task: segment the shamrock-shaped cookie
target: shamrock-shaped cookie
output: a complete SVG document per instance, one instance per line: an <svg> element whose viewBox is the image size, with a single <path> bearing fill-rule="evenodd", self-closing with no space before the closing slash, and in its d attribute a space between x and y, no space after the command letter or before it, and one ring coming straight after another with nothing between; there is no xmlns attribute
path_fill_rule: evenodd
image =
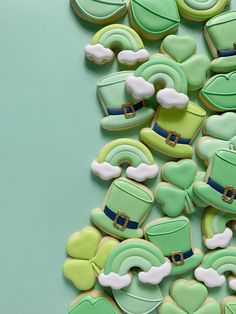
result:
<svg viewBox="0 0 236 314"><path fill-rule="evenodd" d="M213 299L208 297L208 292L207 288L203 285L193 280L189 281L181 279L173 282L170 288L170 296L165 297L164 301L159 310L160 314L221 314L221 309L220 305L217 301Z"/></svg>
<svg viewBox="0 0 236 314"><path fill-rule="evenodd" d="M200 139L196 147L196 151L199 157L204 160L207 166L214 155L218 149L227 149L236 150L236 113L232 112L227 112L221 115L214 115L209 117L206 121L203 131L204 136Z"/></svg>
<svg viewBox="0 0 236 314"><path fill-rule="evenodd" d="M205 173L197 171L197 165L193 160L185 159L177 162L169 162L164 165L162 169L162 178L167 182L162 182L158 184L155 192L155 196L158 203L160 203L163 212L170 217L174 217L178 216L185 210L189 214L194 213L197 207L206 207L206 204L200 199L197 196L194 192L192 187L194 183L203 180Z"/></svg>
<svg viewBox="0 0 236 314"><path fill-rule="evenodd" d="M206 56L198 54L196 54L196 48L197 48L195 40L191 36L186 36L168 35L163 41L161 47L161 52L166 54L180 64L181 67L184 71L188 82L189 90L194 91L199 89L203 87L206 81L210 66L210 62Z"/></svg>
<svg viewBox="0 0 236 314"><path fill-rule="evenodd" d="M116 247L119 243L119 241L110 237L106 237L102 238L101 234L93 227L86 227L80 231L71 235L67 243L67 253L69 256L64 263L63 268L64 275L67 279L71 280L76 287L81 290L88 290L92 288L95 284L96 278L100 273L103 267L107 257L111 250Z"/></svg>

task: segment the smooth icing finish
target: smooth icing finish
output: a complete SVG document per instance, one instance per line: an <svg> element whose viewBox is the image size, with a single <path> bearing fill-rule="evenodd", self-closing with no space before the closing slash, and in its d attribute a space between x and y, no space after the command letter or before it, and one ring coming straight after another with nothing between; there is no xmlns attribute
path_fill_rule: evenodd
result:
<svg viewBox="0 0 236 314"><path fill-rule="evenodd" d="M235 89L236 83L236 71L228 74L219 74L212 77L208 81L200 93L200 97L204 104L212 110L217 111L225 111L236 110L236 93Z"/></svg>
<svg viewBox="0 0 236 314"><path fill-rule="evenodd" d="M130 22L133 28L142 36L151 39L157 39L161 38L170 33L174 32L178 27L180 20L178 10L176 4L174 0L161 0L157 1L153 0L131 0L129 6L129 16Z"/></svg>
<svg viewBox="0 0 236 314"><path fill-rule="evenodd" d="M154 202L154 197L152 192L145 186L125 178L119 178L113 181L107 193L102 209L94 209L91 213L92 222L102 230L120 239L135 238L140 238L143 236L143 232L140 227L141 225L148 215Z"/></svg>
<svg viewBox="0 0 236 314"><path fill-rule="evenodd" d="M163 279L171 273L171 264L164 256L159 249L152 244L144 240L131 239L122 242L116 249L112 250L107 259L102 273L99 276L99 281L101 285L110 287L113 289L121 289L130 285L132 278L129 272L132 268L140 268L141 270L138 274L139 281L146 284L147 283L155 285L159 284Z"/></svg>
<svg viewBox="0 0 236 314"><path fill-rule="evenodd" d="M168 109L173 108L182 109L186 107L188 105L189 101L189 97L186 95L185 94L176 92L174 89L170 88L164 88L159 91L156 96L157 102L164 108Z"/></svg>
<svg viewBox="0 0 236 314"><path fill-rule="evenodd" d="M220 305L217 301L213 299L208 297L208 291L205 286L193 280L190 281L186 280L180 279L175 281L171 284L170 291L170 295L165 298L159 310L159 314L176 314L180 313L184 314L184 313L188 314L192 313L211 314L221 314L221 310Z"/></svg>
<svg viewBox="0 0 236 314"><path fill-rule="evenodd" d="M222 303L222 313L225 314L236 314L236 296L229 296L225 298Z"/></svg>
<svg viewBox="0 0 236 314"><path fill-rule="evenodd" d="M198 181L203 179L205 173L198 173L196 164L193 160L185 159L177 162L169 162L164 165L162 169L162 178L167 182L161 182L157 185L155 193L155 197L157 201L160 205L163 212L170 217L176 217L182 214L184 210L189 214L194 213L198 207L206 207L205 203L195 195L192 188L193 184ZM174 207L173 204L173 198L174 200Z"/></svg>
<svg viewBox="0 0 236 314"><path fill-rule="evenodd" d="M231 272L232 274L236 275L236 247L230 247L223 249L214 251L208 254L205 258L203 262L195 271L195 276L198 281L203 281L206 286L211 288L216 287L222 286L225 282L225 277L223 274L227 272Z"/></svg>
<svg viewBox="0 0 236 314"><path fill-rule="evenodd" d="M74 234L68 239L67 246L67 253L69 257L65 261L63 267L63 272L65 277L71 281L72 281L76 288L83 290L89 290L95 285L96 279L102 269L106 259L111 250L119 244L118 240L108 237L102 238L101 234L93 227L87 227L78 232Z"/></svg>
<svg viewBox="0 0 236 314"><path fill-rule="evenodd" d="M95 160L92 162L91 167L93 173L98 176L104 180L109 180L120 176L122 172L122 164L128 164L126 171L126 176L137 181L143 181L148 178L152 178L156 177L158 170L158 166L157 166L151 153L147 148L147 147L140 142L136 140L127 138L121 138L110 142L103 147Z"/></svg>
<svg viewBox="0 0 236 314"><path fill-rule="evenodd" d="M178 62L185 73L188 83L188 89L192 91L198 90L203 87L206 81L210 66L210 62L207 57L203 55L195 54L197 48L195 40L189 36L183 36L169 35L163 40L160 50L165 54L172 58L177 62Z"/></svg>
<svg viewBox="0 0 236 314"><path fill-rule="evenodd" d="M152 243L161 250L164 255L171 261L172 267L171 275L175 275L184 273L194 268L201 263L203 256L201 251L193 247L191 236L190 222L185 216L180 216L176 218L168 218L166 217L157 219L151 222L145 226L145 238Z"/></svg>
<svg viewBox="0 0 236 314"><path fill-rule="evenodd" d="M163 300L162 294L158 285L145 284L139 281L138 274L132 271L131 277L132 275L132 280L129 286L118 290L112 290L115 299L120 308L127 314L147 314L151 312L161 304Z"/></svg>
<svg viewBox="0 0 236 314"><path fill-rule="evenodd" d="M213 115L208 118L205 123L203 130L204 137L200 138L199 142L198 142L196 147L196 151L199 157L204 160L207 165L208 165L211 159L214 155L218 149L227 149L236 150L236 113L232 112L227 112L221 115Z"/></svg>
<svg viewBox="0 0 236 314"><path fill-rule="evenodd" d="M118 54L118 61L122 64L133 65L139 62L145 62L149 57L148 51L144 49L144 46L142 40L139 36L133 29L126 25L118 24L111 24L99 30L94 36L89 44L85 46L85 54L88 59L98 64L103 64L112 61L114 57L113 48L118 48L121 50Z"/></svg>

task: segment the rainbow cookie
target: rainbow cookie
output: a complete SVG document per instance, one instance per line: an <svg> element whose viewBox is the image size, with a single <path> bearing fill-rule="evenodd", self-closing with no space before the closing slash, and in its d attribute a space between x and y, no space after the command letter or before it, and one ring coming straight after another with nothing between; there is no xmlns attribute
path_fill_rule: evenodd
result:
<svg viewBox="0 0 236 314"><path fill-rule="evenodd" d="M232 72L228 74L220 74L216 75L209 79L203 88L200 92L200 98L205 105L210 109L214 111L225 111L236 110L236 93L235 89L236 83L236 72Z"/></svg>
<svg viewBox="0 0 236 314"><path fill-rule="evenodd" d="M217 73L227 73L236 70L236 45L235 47L236 39L236 31L235 33L236 25L236 10L223 13L214 17L207 22L205 26L205 36L213 56L216 59L212 61L211 66L211 70Z"/></svg>
<svg viewBox="0 0 236 314"><path fill-rule="evenodd" d="M218 149L227 149L236 150L236 113L232 112L227 112L221 115L213 115L209 117L206 121L204 126L203 131L204 136L199 140L196 147L196 151L199 157L204 160L205 164L208 165L210 161Z"/></svg>
<svg viewBox="0 0 236 314"><path fill-rule="evenodd" d="M76 233L72 234L68 240L66 249L69 257L65 261L63 267L63 272L65 277L71 281L72 281L76 288L83 290L88 290L92 288L95 284L96 278L100 273L103 266L110 251L119 244L119 241L110 237L102 237L99 231L92 227L87 227Z"/></svg>
<svg viewBox="0 0 236 314"><path fill-rule="evenodd" d="M121 165L128 164L128 168L126 170L126 176L137 181L143 181L148 178L152 178L156 177L158 170L158 166L157 166L151 153L147 148L147 147L140 142L136 140L127 138L121 138L110 142L103 147L96 159L92 162L91 167L93 173L98 176L104 180L108 180L119 177L122 173Z"/></svg>
<svg viewBox="0 0 236 314"><path fill-rule="evenodd" d="M89 44L85 46L85 54L88 59L98 64L104 64L113 60L114 58L114 54L113 49L119 47L120 51L117 56L119 63L127 65L133 65L137 63L142 63L149 59L149 52L145 49L142 41L138 34L131 28L128 26L120 24L111 24L103 28L96 33Z"/></svg>
<svg viewBox="0 0 236 314"><path fill-rule="evenodd" d="M70 4L77 15L81 18L89 22L97 24L107 24L112 22L123 16L127 12L126 0L110 0L112 1L106 0L70 0Z"/></svg>
<svg viewBox="0 0 236 314"><path fill-rule="evenodd" d="M213 207L209 207L205 212L202 221L203 242L209 249L222 248L227 247L233 237L233 233L231 229L233 229L236 219L236 214L224 212ZM233 223L231 228L230 223Z"/></svg>
<svg viewBox="0 0 236 314"><path fill-rule="evenodd" d="M183 36L169 35L164 39L160 48L161 52L173 59L180 65L184 72L186 76L188 83L188 90L193 91L198 90L203 87L206 81L208 74L210 66L210 62L208 58L204 55L196 54L197 47L196 42L191 36Z"/></svg>
<svg viewBox="0 0 236 314"><path fill-rule="evenodd" d="M171 218L165 217L157 219L151 222L146 225L144 231L146 239L152 243L161 250L165 257L169 259L172 264L172 268L171 275L176 275L181 274L193 269L200 264L203 258L202 252L198 249L193 247L191 232L190 222L185 216L180 216L176 218Z"/></svg>
<svg viewBox="0 0 236 314"><path fill-rule="evenodd" d="M147 241L139 239L130 239L122 242L118 247L111 251L105 263L103 271L99 276L99 283L103 286L110 287L114 290L121 289L130 285L132 280L130 270L133 268L138 268L141 270L138 274L138 280L143 283L148 283L154 285L159 284L164 278L170 274L171 270L171 263L163 255L159 249Z"/></svg>
<svg viewBox="0 0 236 314"><path fill-rule="evenodd" d="M163 55L159 54L154 57L150 60L137 68L137 70L126 79L126 87L127 91L131 94L133 98L137 100L148 99L155 93L155 85L174 89L178 92L184 93L186 94L188 89L188 85L186 76L179 64L167 57Z"/></svg>
<svg viewBox="0 0 236 314"><path fill-rule="evenodd" d="M119 308L113 300L107 295L104 292L100 291L96 291L94 290L87 293L81 293L78 297L73 300L69 306L68 313L69 314L96 314L100 313L105 314L121 314L121 312Z"/></svg>
<svg viewBox="0 0 236 314"><path fill-rule="evenodd" d="M222 274L230 272L235 276L236 274L236 247L229 247L224 249L214 251L205 256L202 264L196 269L194 273L197 280L204 282L205 285L210 288L218 287L222 286L225 282L226 277ZM236 284L235 286L236 281L234 277L229 277L229 282L230 288L236 291Z"/></svg>
<svg viewBox="0 0 236 314"><path fill-rule="evenodd" d="M119 178L113 181L107 193L102 209L98 208L93 210L91 213L91 218L92 222L105 232L114 236L120 239L135 238L140 238L143 236L143 232L140 226L148 215L154 202L154 197L151 191L145 186L124 178Z"/></svg>
<svg viewBox="0 0 236 314"><path fill-rule="evenodd" d="M193 188L195 193L207 204L218 209L226 212L235 214L236 212L236 152L231 150L219 149L215 154L210 163L203 181L198 182L194 184Z"/></svg>
<svg viewBox="0 0 236 314"><path fill-rule="evenodd" d="M153 109L144 106L144 101L138 101L131 97L131 95L126 91L125 84L126 78L134 72L130 71L121 71L106 76L99 80L97 84L97 93L101 103L106 116L102 119L100 124L102 128L107 130L114 131L118 131L135 127L140 125L148 121L153 117L154 113Z"/></svg>
<svg viewBox="0 0 236 314"><path fill-rule="evenodd" d="M221 306L222 308L222 314L236 314L236 296L230 296L226 297L223 301Z"/></svg>
<svg viewBox="0 0 236 314"><path fill-rule="evenodd" d="M195 21L205 21L218 14L222 12L223 12L224 8L230 3L230 0L177 0L177 4L180 12L182 16L188 19Z"/></svg>
<svg viewBox="0 0 236 314"><path fill-rule="evenodd" d="M135 30L143 37L150 39L159 39L166 36L167 34L172 33L176 31L180 22L179 12L176 5L175 0L138 0L131 0L129 4L129 17L130 23Z"/></svg>

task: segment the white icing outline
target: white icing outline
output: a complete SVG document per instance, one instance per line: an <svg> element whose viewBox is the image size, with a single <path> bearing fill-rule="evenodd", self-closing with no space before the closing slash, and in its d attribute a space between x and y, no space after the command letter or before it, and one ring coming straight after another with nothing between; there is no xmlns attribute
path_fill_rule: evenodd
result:
<svg viewBox="0 0 236 314"><path fill-rule="evenodd" d="M150 54L149 53L146 49L141 49L137 51L129 50L123 50L119 52L117 57L119 62L119 63L127 65L133 65L139 62L139 63L144 62L149 59Z"/></svg>
<svg viewBox="0 0 236 314"><path fill-rule="evenodd" d="M205 285L210 288L222 286L225 282L225 277L224 275L220 275L215 269L211 268L207 268L207 269L201 267L197 267L199 268L196 268L194 274L197 280L200 281L204 282Z"/></svg>
<svg viewBox="0 0 236 314"><path fill-rule="evenodd" d="M145 164L147 163L141 163L138 167L134 167L130 166L126 169L126 176L130 178L140 182L145 180L155 178L158 172L158 167L156 164L150 165Z"/></svg>
<svg viewBox="0 0 236 314"><path fill-rule="evenodd" d="M172 108L181 109L185 108L188 105L189 101L189 97L186 95L182 93L177 92L175 89L171 88L164 88L157 93L156 98L158 103L164 108L168 109Z"/></svg>
<svg viewBox="0 0 236 314"><path fill-rule="evenodd" d="M118 166L113 166L109 163L108 162L98 163L95 159L91 164L91 169L94 174L98 176L102 179L106 181L112 179L112 178L116 178L120 176L122 172L122 168Z"/></svg>
<svg viewBox="0 0 236 314"><path fill-rule="evenodd" d="M149 269L149 271L145 272L139 272L138 276L139 280L140 281L144 283L155 284L159 284L164 278L170 274L171 270L171 263L169 262L165 262L165 263L158 267L154 267L154 266Z"/></svg>
<svg viewBox="0 0 236 314"><path fill-rule="evenodd" d="M105 48L101 43L100 45L99 43L94 45L88 44L86 45L84 49L86 57L90 60L96 63L104 63L112 61L114 57L114 53L111 49L107 48Z"/></svg>
<svg viewBox="0 0 236 314"><path fill-rule="evenodd" d="M139 100L144 99L148 99L154 94L155 90L153 84L147 81L142 77L137 77L133 75L129 75L127 79L126 80L126 88L127 92L131 94L134 99Z"/></svg>
<svg viewBox="0 0 236 314"><path fill-rule="evenodd" d="M234 290L235 292L236 290L236 278L232 278L234 279L229 279L228 281L230 289Z"/></svg>
<svg viewBox="0 0 236 314"><path fill-rule="evenodd" d="M223 248L227 247L232 238L233 234L232 230L230 228L226 228L224 232L222 233L215 234L212 238L206 238L204 242L208 249L213 249L220 247L218 248Z"/></svg>
<svg viewBox="0 0 236 314"><path fill-rule="evenodd" d="M110 272L110 273L106 275L103 273L100 274L98 278L99 282L102 286L109 287L116 290L119 289L129 286L132 280L132 278L130 274L128 274L121 276L116 273L112 272Z"/></svg>

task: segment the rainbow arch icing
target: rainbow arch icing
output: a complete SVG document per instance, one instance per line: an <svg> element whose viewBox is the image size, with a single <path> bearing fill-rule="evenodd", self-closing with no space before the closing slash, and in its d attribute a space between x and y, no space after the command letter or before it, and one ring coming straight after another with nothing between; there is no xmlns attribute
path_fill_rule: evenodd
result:
<svg viewBox="0 0 236 314"><path fill-rule="evenodd" d="M191 8L197 10L208 10L212 8L218 3L222 0L207 0L203 2L204 1L194 0L184 0L185 3Z"/></svg>
<svg viewBox="0 0 236 314"><path fill-rule="evenodd" d="M236 272L236 247L228 247L228 248L217 250L208 254L203 262L195 271L195 276L198 281L203 281L206 286L211 288L216 287L222 286L225 282L225 277L223 274L226 272L231 272L233 275L234 285L231 278L229 279L230 287L236 290L236 282L235 278Z"/></svg>
<svg viewBox="0 0 236 314"><path fill-rule="evenodd" d="M236 214L229 213L221 211L213 207L209 207L206 211L203 217L202 224L203 234L204 236L203 241L204 239L204 244L210 249L220 248L224 248L227 247L231 240L233 235L232 229L228 227L227 224L232 221L236 221Z"/></svg>
<svg viewBox="0 0 236 314"><path fill-rule="evenodd" d="M144 47L142 40L135 30L126 25L118 24L111 24L103 28L96 33L89 44L85 46L85 53L87 58L92 61L96 63L106 63L112 61L114 57L113 49L117 48L121 50L118 54L118 61L122 64L132 65L138 62L144 62L149 59L149 53Z"/></svg>
<svg viewBox="0 0 236 314"><path fill-rule="evenodd" d="M125 164L129 165L126 170L126 175L130 178L140 182L145 180L148 178L155 178L158 172L158 167L154 160L153 156L147 147L143 144L137 140L125 138L121 138L110 142L103 147L99 153L96 159L92 162L91 167L92 172L104 180L108 180L119 177L122 173L122 169L121 165Z"/></svg>
<svg viewBox="0 0 236 314"><path fill-rule="evenodd" d="M132 267L139 268L142 270L138 274L139 281L144 283L155 284L159 284L163 278L169 275L171 271L171 265L169 260L165 258L161 251L156 246L145 240L135 240L133 239L124 241L111 251L106 261L103 271L98 278L101 285L109 287L113 289L120 289L130 285L132 278L129 272Z"/></svg>

